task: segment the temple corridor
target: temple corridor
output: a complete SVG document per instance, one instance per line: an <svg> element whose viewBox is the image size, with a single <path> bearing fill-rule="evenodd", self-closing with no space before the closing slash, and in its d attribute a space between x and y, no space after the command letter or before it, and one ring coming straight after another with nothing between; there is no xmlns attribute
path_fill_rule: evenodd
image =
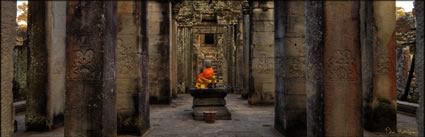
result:
<svg viewBox="0 0 425 137"><path fill-rule="evenodd" d="M24 1L0 1L1 28L0 32L0 86L1 92L0 137L50 136L67 137L106 137L129 136L162 137L196 137L200 136L229 137L328 137L425 136L424 49L424 0L409 0L410 7L408 12L398 6L397 1L318 1L314 0L298 1L270 0L165 0L49 1L28 0ZM213 124L207 122L217 119Z"/></svg>

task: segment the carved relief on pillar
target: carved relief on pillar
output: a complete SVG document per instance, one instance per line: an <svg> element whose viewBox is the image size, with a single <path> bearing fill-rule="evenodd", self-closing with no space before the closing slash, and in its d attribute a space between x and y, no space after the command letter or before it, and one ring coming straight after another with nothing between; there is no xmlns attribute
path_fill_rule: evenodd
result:
<svg viewBox="0 0 425 137"><path fill-rule="evenodd" d="M258 73L269 73L273 71L274 67L274 59L275 59L274 57L258 56L254 58L253 59L253 64L256 64L252 66L252 68L253 72Z"/></svg>
<svg viewBox="0 0 425 137"><path fill-rule="evenodd" d="M341 81L339 80L346 81L354 81L359 80L359 72L358 72L353 68L356 68L354 57L352 53L349 49L339 49L341 50L336 50L331 57L327 59L327 65L326 63L327 68L327 72L329 75L330 80L335 81Z"/></svg>
<svg viewBox="0 0 425 137"><path fill-rule="evenodd" d="M303 56L290 56L285 60L287 60L286 63L288 64L284 65L288 68L286 68L287 74L287 78L304 78L305 76L305 57Z"/></svg>
<svg viewBox="0 0 425 137"><path fill-rule="evenodd" d="M138 55L134 55L136 54L138 49L134 46L138 46L135 44L123 44L122 39L119 39L117 42L118 47L117 50L118 50L117 55L117 68L118 74L135 74L137 73L136 68L138 63L137 60Z"/></svg>
<svg viewBox="0 0 425 137"><path fill-rule="evenodd" d="M394 66L391 60L391 58L385 55L380 54L378 55L377 56L377 62L373 65L375 65L376 71L379 74L387 74L393 71L394 70L393 68Z"/></svg>
<svg viewBox="0 0 425 137"><path fill-rule="evenodd" d="M73 50L72 56L73 56L71 65L71 69L69 74L69 78L72 79L77 80L75 79L84 80L99 80L100 78L99 65L95 58L95 51L92 49L82 49L74 51Z"/></svg>

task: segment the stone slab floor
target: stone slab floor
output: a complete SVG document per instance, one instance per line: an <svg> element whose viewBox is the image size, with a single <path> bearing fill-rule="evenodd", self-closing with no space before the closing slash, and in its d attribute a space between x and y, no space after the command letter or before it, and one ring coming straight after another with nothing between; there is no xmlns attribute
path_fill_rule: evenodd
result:
<svg viewBox="0 0 425 137"><path fill-rule="evenodd" d="M232 120L219 120L212 124L209 124L202 121L194 121L191 116L192 111L191 107L192 103L192 97L188 94L179 94L179 97L170 105L151 105L151 128L145 136L148 137L276 137L283 136L273 129L274 110L274 106L254 106L248 105L246 100L242 100L239 95L233 94L229 94L226 98L227 102L227 106L232 114ZM405 137L416 136L416 125L415 118L408 115L398 114L398 129L404 133L393 134L364 132L365 137L379 137L390 136ZM46 132L25 132L24 121L24 115L20 113L17 117L19 131L14 135L17 137L25 136L34 137L41 137L52 136L63 137L64 128L58 128L52 131ZM131 136L123 135L119 137L133 137Z"/></svg>

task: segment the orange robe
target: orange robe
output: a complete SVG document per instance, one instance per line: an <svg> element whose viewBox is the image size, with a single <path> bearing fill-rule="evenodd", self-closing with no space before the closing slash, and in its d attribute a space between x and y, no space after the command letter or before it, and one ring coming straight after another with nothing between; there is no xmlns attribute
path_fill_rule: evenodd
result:
<svg viewBox="0 0 425 137"><path fill-rule="evenodd" d="M215 82L214 78L215 78L214 72L213 68L205 68L202 73L198 75L195 86L197 88L207 88L210 83Z"/></svg>

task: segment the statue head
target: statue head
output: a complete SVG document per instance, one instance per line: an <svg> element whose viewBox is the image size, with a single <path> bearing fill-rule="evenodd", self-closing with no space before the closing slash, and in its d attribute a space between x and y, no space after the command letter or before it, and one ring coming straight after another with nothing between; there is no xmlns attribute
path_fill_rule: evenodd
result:
<svg viewBox="0 0 425 137"><path fill-rule="evenodd" d="M210 68L212 63L211 60L207 59L205 59L204 62L205 67Z"/></svg>

